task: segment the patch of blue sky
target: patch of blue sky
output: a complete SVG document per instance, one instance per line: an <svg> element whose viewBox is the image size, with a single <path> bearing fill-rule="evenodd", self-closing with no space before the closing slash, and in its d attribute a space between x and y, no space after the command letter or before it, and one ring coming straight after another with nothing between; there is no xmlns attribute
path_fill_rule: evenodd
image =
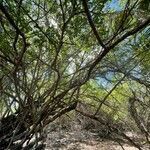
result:
<svg viewBox="0 0 150 150"><path fill-rule="evenodd" d="M108 89L112 87L112 85L111 81L113 80L114 76L114 72L108 71L105 75L101 76L101 75L96 77L97 83L98 85L103 87L104 88L108 88Z"/></svg>
<svg viewBox="0 0 150 150"><path fill-rule="evenodd" d="M108 2L107 3L104 8L103 11L121 11L122 9L121 4L120 6L120 1L118 0L112 0Z"/></svg>

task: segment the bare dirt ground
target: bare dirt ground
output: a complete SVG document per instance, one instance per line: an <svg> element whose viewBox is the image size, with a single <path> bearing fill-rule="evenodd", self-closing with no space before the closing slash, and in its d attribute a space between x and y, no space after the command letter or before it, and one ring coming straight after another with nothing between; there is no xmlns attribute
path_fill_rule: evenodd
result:
<svg viewBox="0 0 150 150"><path fill-rule="evenodd" d="M88 131L67 131L61 130L59 131L55 131L48 133L47 139L46 141L47 145L46 146L46 150L138 150L138 149L129 145L125 144L121 145L123 146L123 148L116 142L98 137L95 133L92 133ZM149 150L149 148L145 148L142 150Z"/></svg>

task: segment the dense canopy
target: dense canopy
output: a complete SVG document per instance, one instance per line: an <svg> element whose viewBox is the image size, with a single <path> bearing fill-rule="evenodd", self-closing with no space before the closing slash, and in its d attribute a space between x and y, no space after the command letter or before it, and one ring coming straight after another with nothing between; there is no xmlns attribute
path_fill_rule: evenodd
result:
<svg viewBox="0 0 150 150"><path fill-rule="evenodd" d="M145 136L145 143L150 143L150 67L150 4L149 0L51 0L0 0L0 97L0 115L1 119L0 130L0 149L19 147L26 143L27 150L31 147L36 147L36 142L31 143L30 140L37 132L41 133L46 126L62 115L74 110L107 126L112 134L116 134L124 138L140 150L143 143L139 144L130 139L123 131L119 130L117 124L121 124L130 130L136 130ZM85 111L78 106L83 104L90 108L90 112ZM102 114L106 117L103 118L98 114ZM36 140L41 140L38 136Z"/></svg>

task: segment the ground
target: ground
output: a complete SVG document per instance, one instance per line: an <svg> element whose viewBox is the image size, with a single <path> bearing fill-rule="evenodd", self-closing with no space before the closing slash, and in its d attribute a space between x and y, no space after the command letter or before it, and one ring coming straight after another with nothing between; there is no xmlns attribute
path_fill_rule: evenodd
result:
<svg viewBox="0 0 150 150"><path fill-rule="evenodd" d="M129 145L125 144L123 144L123 148L116 142L107 139L103 139L99 137L97 137L99 136L95 134L97 133L92 133L88 131L71 131L59 130L61 131L57 131L49 132L47 137L46 144L47 142L46 149L47 150L138 150L138 149ZM148 150L148 148L144 149L147 150Z"/></svg>

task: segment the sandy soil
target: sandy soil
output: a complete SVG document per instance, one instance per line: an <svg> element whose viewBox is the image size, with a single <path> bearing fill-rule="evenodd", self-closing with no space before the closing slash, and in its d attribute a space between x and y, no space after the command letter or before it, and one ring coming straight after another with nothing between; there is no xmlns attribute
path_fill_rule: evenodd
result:
<svg viewBox="0 0 150 150"><path fill-rule="evenodd" d="M138 150L138 149L129 145L124 144L123 147L123 148L116 142L104 139L102 139L95 134L91 133L88 131L71 131L73 132L67 131L69 132L65 131L59 130L61 131L53 132L49 132L47 137L46 144L47 142L46 149L47 150L123 150L124 147L124 150ZM147 148L143 150L149 150L149 148Z"/></svg>

